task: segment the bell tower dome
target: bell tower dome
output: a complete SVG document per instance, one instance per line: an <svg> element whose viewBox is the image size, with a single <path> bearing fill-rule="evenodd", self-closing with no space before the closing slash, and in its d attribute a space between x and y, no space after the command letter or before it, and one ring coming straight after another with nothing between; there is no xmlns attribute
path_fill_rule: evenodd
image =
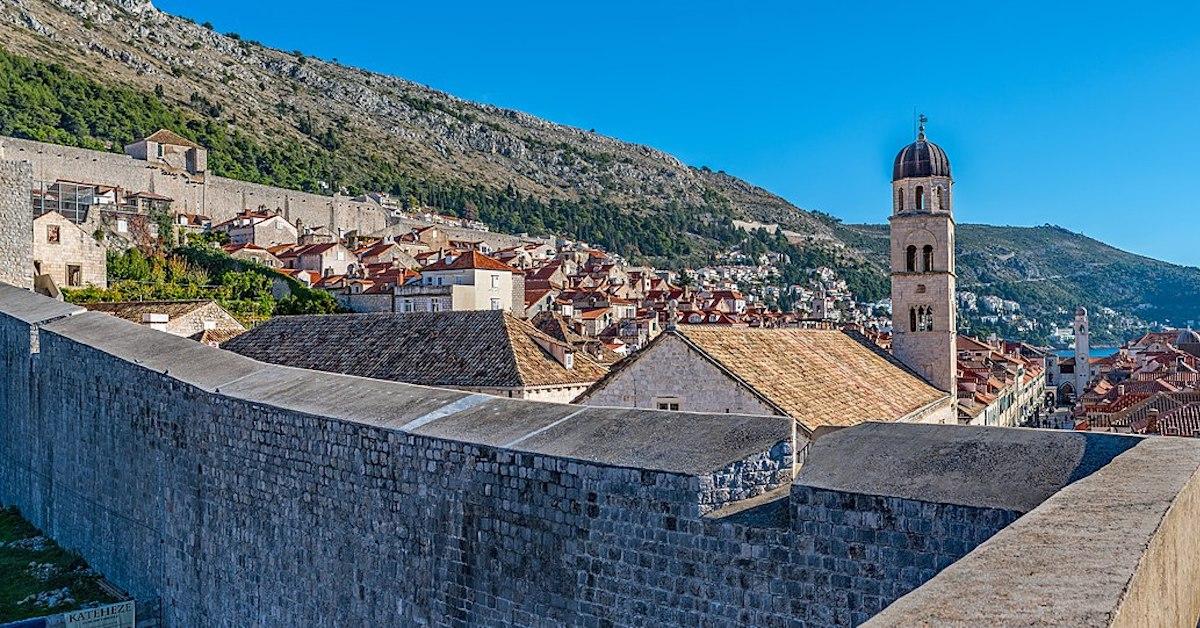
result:
<svg viewBox="0 0 1200 628"><path fill-rule="evenodd" d="M921 375L935 387L956 395L956 285L952 204L952 180L949 160L944 151L926 138L925 125L928 119L922 114L916 140L899 151L893 164L892 211L890 218L892 303L893 313L893 352L895 357Z"/></svg>

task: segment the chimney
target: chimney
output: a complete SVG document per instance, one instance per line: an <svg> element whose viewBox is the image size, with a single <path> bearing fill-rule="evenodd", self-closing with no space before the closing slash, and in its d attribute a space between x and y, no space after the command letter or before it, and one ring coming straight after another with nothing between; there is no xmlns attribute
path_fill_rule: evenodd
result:
<svg viewBox="0 0 1200 628"><path fill-rule="evenodd" d="M1148 413L1148 418L1145 433L1158 433L1158 422L1160 411L1158 408L1151 408Z"/></svg>

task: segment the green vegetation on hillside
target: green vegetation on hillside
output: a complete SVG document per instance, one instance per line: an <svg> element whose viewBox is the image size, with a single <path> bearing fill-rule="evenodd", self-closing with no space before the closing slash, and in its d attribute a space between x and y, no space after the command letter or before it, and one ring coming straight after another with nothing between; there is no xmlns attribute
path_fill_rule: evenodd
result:
<svg viewBox="0 0 1200 628"><path fill-rule="evenodd" d="M23 518L16 508L2 508L0 512L0 611L0 623L64 612L80 608L89 603L104 604L118 601L99 587L101 576L90 569L85 561L76 554L66 551L51 540L41 536L40 531ZM61 602L50 607L46 603L56 600ZM43 604L36 604L40 593Z"/></svg>
<svg viewBox="0 0 1200 628"><path fill-rule="evenodd" d="M79 304L122 301L212 299L245 324L253 324L274 315L332 313L338 311L337 301L327 292L310 288L265 266L232 258L220 250L201 244L190 244L173 250L168 254L160 253L147 256L135 248L120 252L110 251L108 255L108 271L109 287L105 289L91 287L63 290L67 301ZM286 286L286 295L279 299L274 296L277 285Z"/></svg>
<svg viewBox="0 0 1200 628"><path fill-rule="evenodd" d="M402 169L397 159L340 150L346 129L340 123L320 130L301 115L297 129L307 139L277 138L266 144L240 131L220 107L200 94L192 94L187 103L166 103L160 94L142 93L124 86L104 85L59 66L0 51L0 134L114 152L160 128L168 128L209 148L209 170L220 176L319 193L335 190L357 193L370 190L386 192L413 205L429 206L448 214L478 219L506 233L559 234L595 243L634 260L657 263L704 262L718 248L755 245L752 238L732 224L733 214L719 194L706 194L704 206L689 206L673 203L654 211L631 210L600 199L541 200L511 187L494 189L414 176ZM791 258L786 275L797 276L819 264L842 269L852 290L870 300L881 297L879 273L835 255L830 247L797 247L786 242L770 241L766 246Z"/></svg>

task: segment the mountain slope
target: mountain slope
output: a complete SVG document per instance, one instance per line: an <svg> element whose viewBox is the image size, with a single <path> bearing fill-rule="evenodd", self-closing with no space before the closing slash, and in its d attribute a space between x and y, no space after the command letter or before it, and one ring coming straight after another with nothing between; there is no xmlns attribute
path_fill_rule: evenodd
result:
<svg viewBox="0 0 1200 628"><path fill-rule="evenodd" d="M1058 226L1018 227L960 224L957 229L956 251L959 289L1018 301L1035 315L1045 317L1069 314L1077 304L1094 310L1106 307L1147 320L1180 324L1200 319L1200 269L1176 265L1129 253ZM835 235L850 246L869 252L872 261L881 266L888 261L888 227L884 225L834 225Z"/></svg>
<svg viewBox="0 0 1200 628"><path fill-rule="evenodd" d="M714 251L736 248L785 252L793 261L783 272L785 279L798 279L807 265L834 265L865 301L886 296L886 226L842 225L827 216L806 212L767 191L721 172L690 167L662 151L551 123L523 113L470 102L400 79L273 49L157 11L145 0L6 0L0 4L0 41L9 54L0 56L0 133L113 151L158 127L169 127L210 147L210 167L216 174L316 192L382 190L408 201L482 219L500 230L561 233L600 243L626 255L669 266L706 260ZM1125 253L1059 228L1029 229L959 225L959 269L962 288L1015 299L1048 322L1080 304L1109 307L1148 320L1200 320L1200 272ZM786 226L790 238L747 232L735 227L735 220Z"/></svg>
<svg viewBox="0 0 1200 628"><path fill-rule="evenodd" d="M524 113L465 101L402 79L364 71L294 53L280 52L158 11L145 1L17 0L4 4L0 17L8 51L100 75L145 91L158 90L164 99L207 113L264 140L290 139L312 148L335 146L359 165L378 161L396 171L425 178L498 189L510 186L541 199L597 199L625 207L703 206L719 198L737 215L770 215L806 232L823 232L825 227L781 198L735 178L686 165L662 151L542 120ZM352 171L325 173L331 182L355 191L375 181Z"/></svg>

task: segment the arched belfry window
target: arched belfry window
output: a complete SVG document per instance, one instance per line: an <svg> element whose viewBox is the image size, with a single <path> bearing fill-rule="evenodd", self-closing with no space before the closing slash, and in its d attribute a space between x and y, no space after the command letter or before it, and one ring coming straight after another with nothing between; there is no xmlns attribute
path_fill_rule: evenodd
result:
<svg viewBox="0 0 1200 628"><path fill-rule="evenodd" d="M917 308L913 307L915 308L910 308L910 331L914 332L917 331L918 319Z"/></svg>
<svg viewBox="0 0 1200 628"><path fill-rule="evenodd" d="M915 319L910 322L910 327L915 331L933 331L933 316L931 306L921 306L915 309Z"/></svg>
<svg viewBox="0 0 1200 628"><path fill-rule="evenodd" d="M915 272L916 268L916 260L917 248L911 244L906 250L906 257L905 268L907 272Z"/></svg>
<svg viewBox="0 0 1200 628"><path fill-rule="evenodd" d="M896 198L896 211L900 212L904 211L904 192L903 188L899 188L901 189L897 189Z"/></svg>
<svg viewBox="0 0 1200 628"><path fill-rule="evenodd" d="M935 209L942 210L947 210L948 208L945 195L945 190L941 185L935 188L935 198L936 204Z"/></svg>
<svg viewBox="0 0 1200 628"><path fill-rule="evenodd" d="M922 252L922 270L925 272L929 272L933 270L933 247L930 245L924 245Z"/></svg>
<svg viewBox="0 0 1200 628"><path fill-rule="evenodd" d="M925 210L925 197L924 190L923 186L917 186L915 190L915 210Z"/></svg>

